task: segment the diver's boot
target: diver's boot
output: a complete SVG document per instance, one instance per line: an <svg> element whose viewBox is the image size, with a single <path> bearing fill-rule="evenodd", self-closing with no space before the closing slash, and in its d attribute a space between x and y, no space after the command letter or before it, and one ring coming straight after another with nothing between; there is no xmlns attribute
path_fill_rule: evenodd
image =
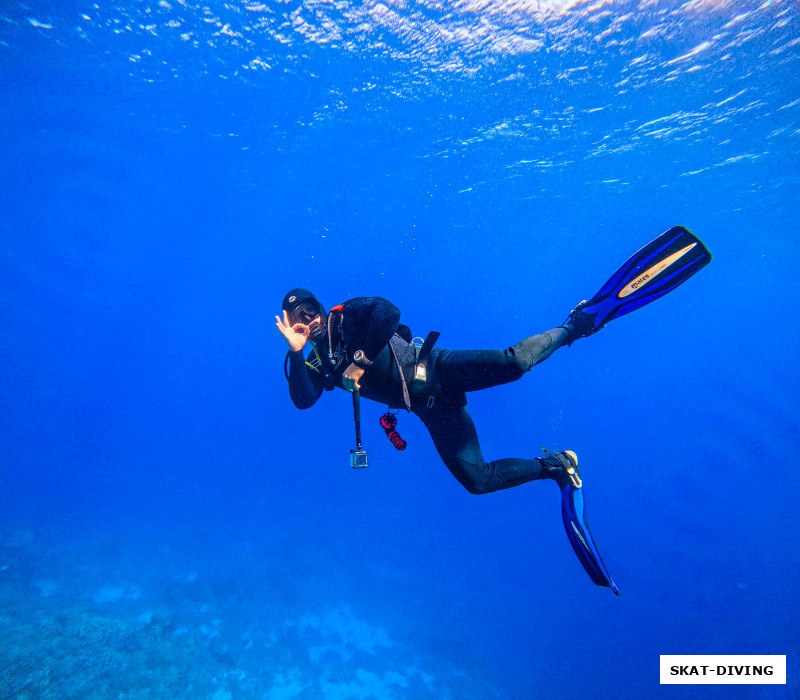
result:
<svg viewBox="0 0 800 700"><path fill-rule="evenodd" d="M577 488L581 488L582 482L578 468L578 460L577 456L574 452L569 450L561 452L550 453L546 448L540 447L545 456L538 458L542 466L543 470L542 478L548 478L556 481L561 489L571 483Z"/></svg>
<svg viewBox="0 0 800 700"><path fill-rule="evenodd" d="M590 335L600 330L603 326L595 327L595 314L588 314L581 310L586 306L587 302L585 299L573 309L563 324L559 327L567 330L567 338L565 344L570 345L576 340Z"/></svg>

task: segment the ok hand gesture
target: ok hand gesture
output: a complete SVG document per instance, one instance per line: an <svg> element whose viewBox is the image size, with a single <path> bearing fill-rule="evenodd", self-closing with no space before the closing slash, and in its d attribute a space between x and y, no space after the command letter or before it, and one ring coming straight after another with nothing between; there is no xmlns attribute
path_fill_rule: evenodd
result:
<svg viewBox="0 0 800 700"><path fill-rule="evenodd" d="M309 327L301 323L291 324L288 317L288 311L283 310L283 319L276 315L276 325L281 334L283 335L292 351L301 351L305 345L309 335Z"/></svg>

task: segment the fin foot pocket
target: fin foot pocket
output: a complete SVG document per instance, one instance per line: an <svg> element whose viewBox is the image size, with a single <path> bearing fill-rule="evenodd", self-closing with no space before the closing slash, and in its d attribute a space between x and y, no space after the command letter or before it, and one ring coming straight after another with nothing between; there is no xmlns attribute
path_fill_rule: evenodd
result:
<svg viewBox="0 0 800 700"><path fill-rule="evenodd" d="M568 333L566 343L569 346L578 339L594 334L603 328L603 325L597 326L595 322L595 314L590 314L583 311L588 301L584 300L574 308L560 327L565 329Z"/></svg>
<svg viewBox="0 0 800 700"><path fill-rule="evenodd" d="M539 446L545 457L539 458L543 467L547 472L546 478L550 478L556 481L562 489L568 483L572 483L576 488L581 488L582 482L578 468L578 459L576 453L570 450L553 453L543 446Z"/></svg>

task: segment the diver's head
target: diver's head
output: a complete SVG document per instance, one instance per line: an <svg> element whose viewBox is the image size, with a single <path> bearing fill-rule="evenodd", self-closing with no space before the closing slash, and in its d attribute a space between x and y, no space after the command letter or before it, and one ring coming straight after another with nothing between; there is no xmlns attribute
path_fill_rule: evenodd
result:
<svg viewBox="0 0 800 700"><path fill-rule="evenodd" d="M285 295L282 305L282 309L287 312L289 320L292 325L301 324L309 327L309 338L314 341L318 341L325 336L326 330L323 316L326 316L323 307L311 292L302 288L295 288Z"/></svg>

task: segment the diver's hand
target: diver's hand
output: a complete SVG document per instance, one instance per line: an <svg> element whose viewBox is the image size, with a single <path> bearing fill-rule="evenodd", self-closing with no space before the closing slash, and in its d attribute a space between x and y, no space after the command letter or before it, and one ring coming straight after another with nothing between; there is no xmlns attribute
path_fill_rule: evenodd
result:
<svg viewBox="0 0 800 700"><path fill-rule="evenodd" d="M288 316L288 312L284 310L282 319L276 315L276 325L281 334L283 335L292 351L299 351L303 349L309 336L309 327L303 324L299 323L291 325Z"/></svg>
<svg viewBox="0 0 800 700"><path fill-rule="evenodd" d="M343 373L343 385L345 389L352 392L353 390L361 388L358 382L363 375L365 370L351 363Z"/></svg>

